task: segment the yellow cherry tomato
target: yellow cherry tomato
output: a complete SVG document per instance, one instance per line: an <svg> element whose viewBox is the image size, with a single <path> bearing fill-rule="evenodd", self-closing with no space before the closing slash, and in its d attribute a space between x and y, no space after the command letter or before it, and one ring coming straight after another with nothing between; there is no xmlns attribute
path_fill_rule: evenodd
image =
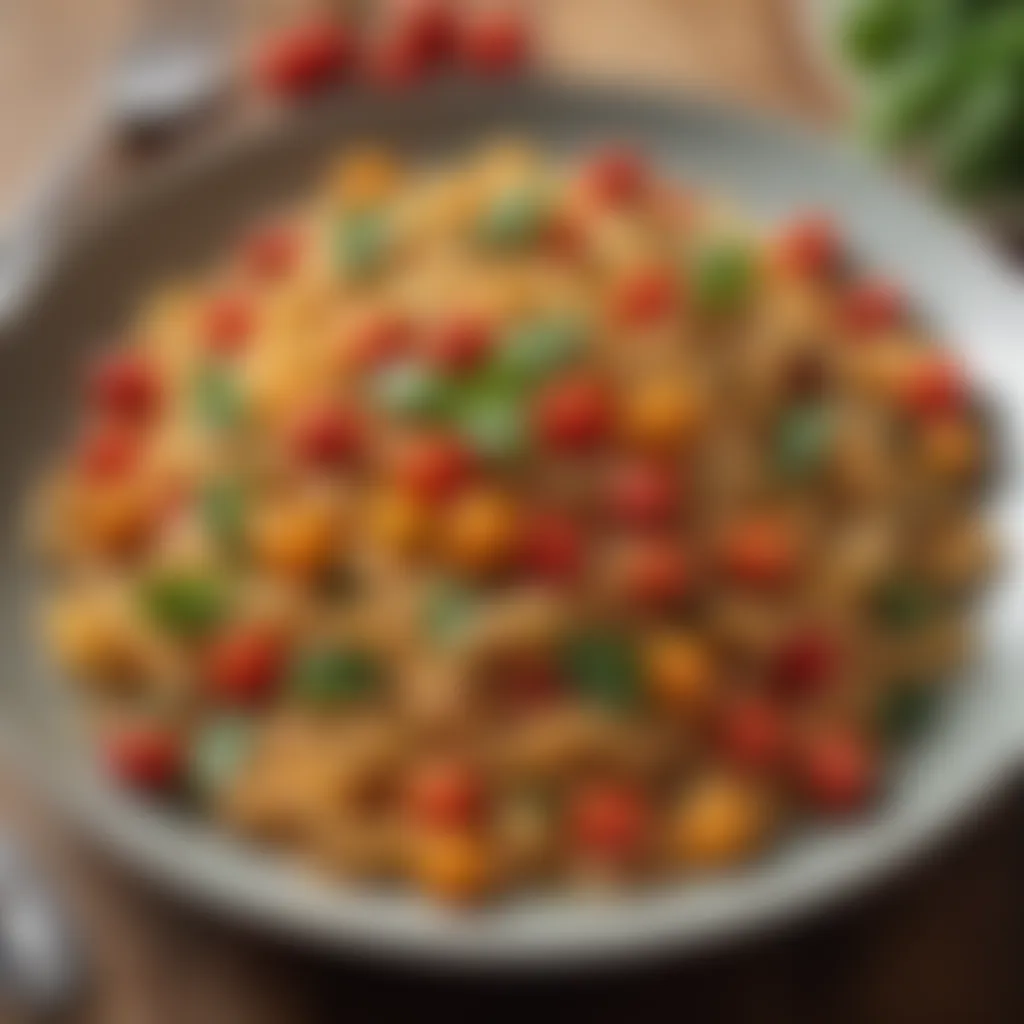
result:
<svg viewBox="0 0 1024 1024"><path fill-rule="evenodd" d="M83 488L74 502L74 519L76 533L88 547L108 553L117 553L133 547L142 541L154 523L154 498L141 483L133 482L109 487Z"/></svg>
<svg viewBox="0 0 1024 1024"><path fill-rule="evenodd" d="M703 414L699 397L693 388L672 380L660 379L640 382L632 386L624 395L620 415L620 429L625 440L639 448L656 452L672 451L687 444L700 428Z"/></svg>
<svg viewBox="0 0 1024 1024"><path fill-rule="evenodd" d="M696 711L705 707L712 695L716 680L714 661L706 645L696 638L680 633L664 633L649 637L643 649L643 666L648 688L658 702L667 708L680 711Z"/></svg>
<svg viewBox="0 0 1024 1024"><path fill-rule="evenodd" d="M370 507L369 516L370 530L381 546L394 554L405 556L421 551L429 539L432 523L428 510L419 502L402 491L386 491L375 498Z"/></svg>
<svg viewBox="0 0 1024 1024"><path fill-rule="evenodd" d="M513 553L518 531L518 514L514 503L504 495L490 490L472 490L456 501L448 517L445 528L445 550L451 561L462 570L472 573L487 573L500 568L507 563Z"/></svg>
<svg viewBox="0 0 1024 1024"><path fill-rule="evenodd" d="M83 594L58 604L52 611L47 621L48 631L54 651L69 670L91 677L111 678L122 677L136 666L136 652L125 623L119 620L106 602L94 596Z"/></svg>
<svg viewBox="0 0 1024 1024"><path fill-rule="evenodd" d="M329 176L328 189L331 196L347 206L364 207L375 205L387 197L395 188L400 178L400 167L392 154L384 148L373 146L365 146L357 149L339 159Z"/></svg>
<svg viewBox="0 0 1024 1024"><path fill-rule="evenodd" d="M737 779L707 779L682 797L671 825L671 840L676 856L685 863L706 867L721 866L737 862L753 852L763 837L769 824L767 809L761 797L749 784Z"/></svg>
<svg viewBox="0 0 1024 1024"><path fill-rule="evenodd" d="M418 839L414 846L413 859L413 873L422 889L431 896L448 903L461 904L470 903L482 897L494 882L495 866L491 851L480 837L462 832L439 832Z"/></svg>
<svg viewBox="0 0 1024 1024"><path fill-rule="evenodd" d="M925 466L938 477L950 480L966 480L979 471L982 459L982 439L975 425L963 419L938 419L925 425L921 440L922 456Z"/></svg>
<svg viewBox="0 0 1024 1024"><path fill-rule="evenodd" d="M337 510L328 502L317 497L300 495L258 509L254 517L252 542L257 556L270 570L284 576L307 578L326 568L337 551L340 541Z"/></svg>

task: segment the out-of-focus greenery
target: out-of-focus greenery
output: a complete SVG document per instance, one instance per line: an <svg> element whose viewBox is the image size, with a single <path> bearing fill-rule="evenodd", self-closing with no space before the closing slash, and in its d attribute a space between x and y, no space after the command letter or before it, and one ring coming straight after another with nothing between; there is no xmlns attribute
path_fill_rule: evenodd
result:
<svg viewBox="0 0 1024 1024"><path fill-rule="evenodd" d="M948 188L967 197L1020 196L1024 191L1024 0L853 0L842 23L842 47L867 84L866 124L871 135L888 148L922 154Z"/></svg>

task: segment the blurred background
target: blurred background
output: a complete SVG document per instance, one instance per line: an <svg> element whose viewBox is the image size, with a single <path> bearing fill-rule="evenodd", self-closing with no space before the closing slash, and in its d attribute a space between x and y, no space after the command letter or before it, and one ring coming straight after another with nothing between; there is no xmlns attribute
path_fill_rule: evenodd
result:
<svg viewBox="0 0 1024 1024"><path fill-rule="evenodd" d="M429 1008L458 1018L488 1014L498 997L517 1012L584 1012L588 1019L625 1020L649 1013L684 1014L692 1019L762 1022L1012 1022L1024 1017L1024 988L1015 954L1024 930L1024 790L986 809L980 824L857 905L705 959L651 963L602 976L503 985L499 979L457 980L316 957L236 930L162 897L62 830L0 759L0 1021L66 1020L78 1024L244 1024L404 1018ZM1024 202L1024 2L1020 0L531 0L467 3L496 12L457 59L471 70L508 77L537 72L690 89L797 119L876 151L974 223L1011 261L1019 250ZM432 76L452 69L431 67L401 44L401 3L372 0L0 0L0 329L30 292L35 274L77 224L159 166L237 121L287 116L326 93L366 87L413 92ZM39 882L62 908L54 925L65 957L55 968L32 960L31 948L49 948L35 917L25 927L15 913L30 882ZM342 61L323 43L324 18L357 38L359 59ZM28 979L9 949L13 934L39 975Z"/></svg>

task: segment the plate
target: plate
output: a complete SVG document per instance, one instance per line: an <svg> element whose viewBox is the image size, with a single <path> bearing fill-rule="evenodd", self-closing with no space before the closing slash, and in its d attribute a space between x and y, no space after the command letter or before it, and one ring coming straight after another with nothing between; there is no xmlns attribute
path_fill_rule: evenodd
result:
<svg viewBox="0 0 1024 1024"><path fill-rule="evenodd" d="M859 158L786 125L679 96L630 93L537 81L512 88L445 86L404 99L353 95L268 128L237 133L174 168L125 201L66 251L0 355L0 503L4 519L0 557L0 722L32 777L43 782L75 819L129 862L195 899L261 925L340 949L368 950L460 965L554 967L661 947L696 948L783 920L857 890L971 815L1017 765L1024 748L1024 580L1021 573L1024 515L1019 460L1024 447L1024 295L1012 279L966 230ZM94 773L73 715L31 626L36 582L22 543L23 508L32 479L71 424L79 369L150 284L188 272L259 212L300 191L333 152L353 141L378 140L415 159L444 159L499 133L522 134L558 159L614 138L638 146L669 172L731 197L767 220L810 205L834 211L859 256L905 283L910 296L963 356L990 401L1004 460L989 511L1004 554L1000 575L983 603L981 652L928 735L897 764L887 797L876 811L848 825L804 831L749 868L703 881L673 885L615 900L589 901L544 895L522 897L470 914L453 914L406 894L372 894L317 879L190 822L178 821L111 789Z"/></svg>

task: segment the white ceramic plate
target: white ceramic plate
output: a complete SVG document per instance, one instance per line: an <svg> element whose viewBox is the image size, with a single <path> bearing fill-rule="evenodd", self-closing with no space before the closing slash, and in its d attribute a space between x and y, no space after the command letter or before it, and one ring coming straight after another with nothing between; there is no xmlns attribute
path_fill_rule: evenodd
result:
<svg viewBox="0 0 1024 1024"><path fill-rule="evenodd" d="M450 87L402 101L355 96L268 132L228 139L135 197L67 252L0 359L0 505L6 518L0 568L0 716L36 777L47 781L69 811L128 860L192 897L255 922L326 944L466 964L554 966L665 945L698 946L778 921L860 887L968 815L1013 768L1024 748L1022 537L1024 528L1019 460L1024 436L1024 296L966 231L862 162L792 128L683 98L640 96L537 82L510 90ZM52 671L31 637L31 572L18 540L18 514L40 459L70 426L77 367L149 284L201 261L260 209L302 188L332 151L369 136L417 157L445 158L495 133L523 132L558 157L612 138L633 142L671 172L728 195L767 218L810 204L834 210L856 250L871 264L896 276L964 357L990 399L1006 460L990 510L1005 551L1004 566L985 604L981 653L928 736L899 764L888 797L876 811L843 828L806 832L742 872L598 904L544 896L513 900L472 915L452 915L407 895L372 895L327 883L189 823L175 821L112 790L94 773Z"/></svg>

